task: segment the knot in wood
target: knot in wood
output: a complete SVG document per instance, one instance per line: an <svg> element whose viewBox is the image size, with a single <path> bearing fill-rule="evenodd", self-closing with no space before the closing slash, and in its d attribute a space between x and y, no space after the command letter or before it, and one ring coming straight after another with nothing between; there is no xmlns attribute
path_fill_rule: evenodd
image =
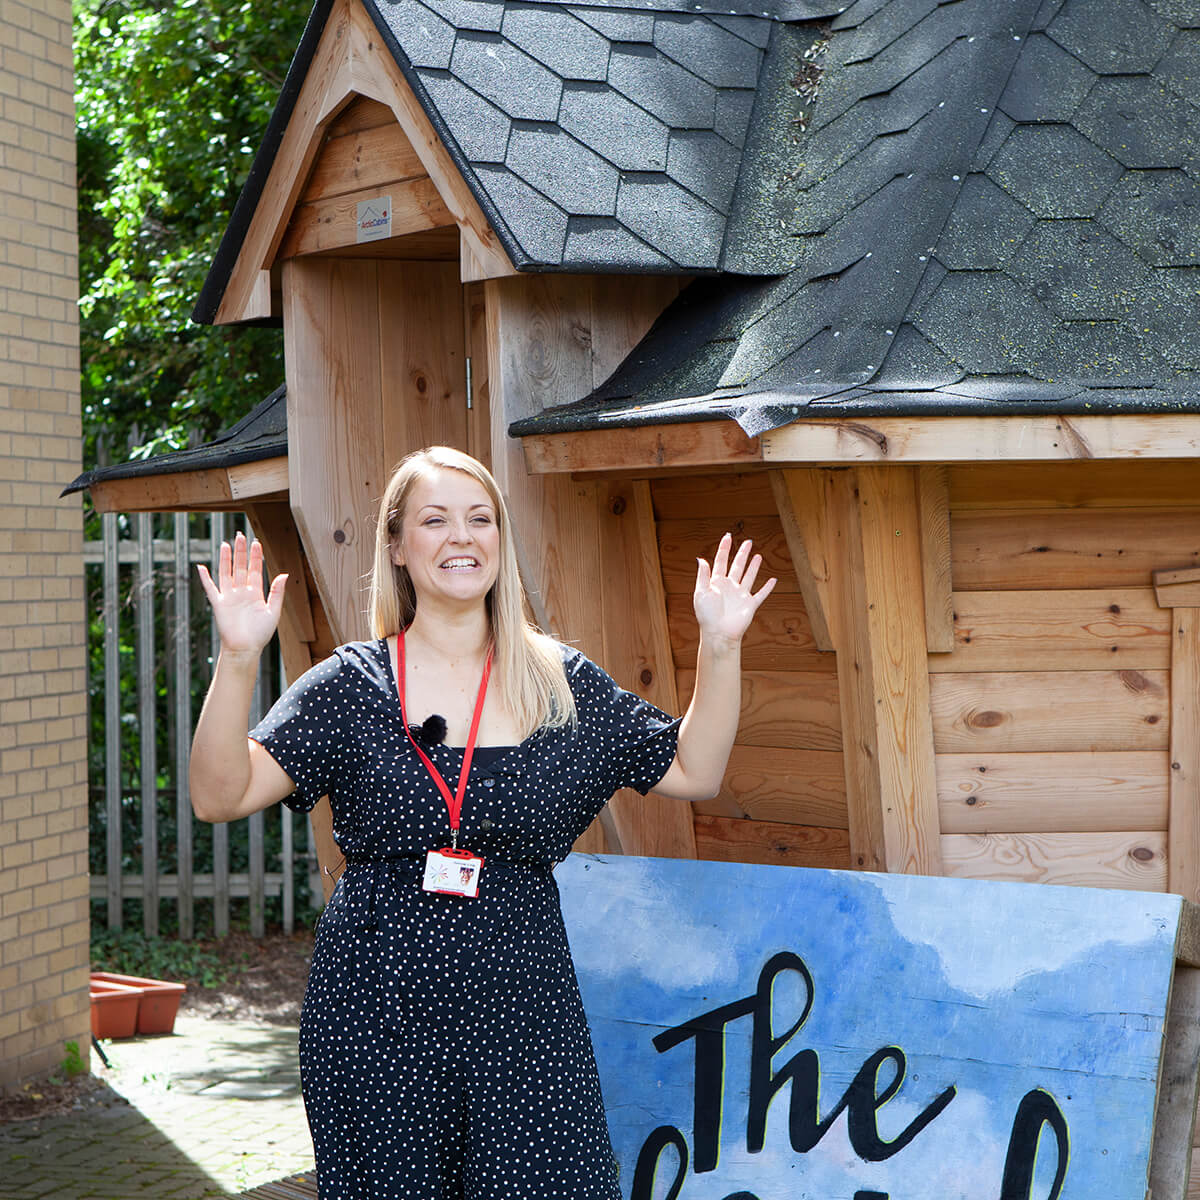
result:
<svg viewBox="0 0 1200 1200"><path fill-rule="evenodd" d="M980 712L974 712L968 715L967 724L975 728L993 728L1003 723L1005 719L1005 714L994 710L987 710Z"/></svg>
<svg viewBox="0 0 1200 1200"><path fill-rule="evenodd" d="M626 500L623 496L617 495L611 501L609 507L613 515L620 516L626 511L627 504Z"/></svg>
<svg viewBox="0 0 1200 1200"><path fill-rule="evenodd" d="M1135 859L1141 862L1148 862L1154 859L1154 852L1150 849L1146 847L1136 847L1130 851L1131 856Z"/></svg>
<svg viewBox="0 0 1200 1200"><path fill-rule="evenodd" d="M648 686L653 682L654 676L652 671L648 668L644 668L640 674L640 680L643 686Z"/></svg>

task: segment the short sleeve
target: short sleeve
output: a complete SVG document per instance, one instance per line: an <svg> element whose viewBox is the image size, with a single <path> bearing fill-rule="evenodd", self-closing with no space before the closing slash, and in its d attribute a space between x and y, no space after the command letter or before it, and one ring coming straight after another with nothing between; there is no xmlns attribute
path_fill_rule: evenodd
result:
<svg viewBox="0 0 1200 1200"><path fill-rule="evenodd" d="M630 786L645 795L661 781L675 758L680 721L637 695L620 687L608 674L580 653L567 661L566 666L579 713L581 729L586 735L588 753L593 755L608 794Z"/></svg>
<svg viewBox="0 0 1200 1200"><path fill-rule="evenodd" d="M307 812L330 791L334 763L342 740L341 727L345 705L341 703L343 661L335 654L312 668L291 685L249 734L251 739L261 744L295 783L295 791L282 802L295 811Z"/></svg>

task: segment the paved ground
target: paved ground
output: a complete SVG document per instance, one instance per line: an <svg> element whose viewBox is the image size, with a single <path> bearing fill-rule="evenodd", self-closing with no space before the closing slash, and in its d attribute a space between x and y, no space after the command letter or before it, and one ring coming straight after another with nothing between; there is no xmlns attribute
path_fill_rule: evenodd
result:
<svg viewBox="0 0 1200 1200"><path fill-rule="evenodd" d="M90 1094L79 1111L40 1120L0 1125L0 1197L4 1200L80 1200L162 1198L189 1200L232 1196L272 1180L312 1169L312 1148L303 1112L296 1061L296 1029L180 1016L173 1034L103 1043L112 1068L106 1070L93 1053L92 1070L107 1086Z"/></svg>

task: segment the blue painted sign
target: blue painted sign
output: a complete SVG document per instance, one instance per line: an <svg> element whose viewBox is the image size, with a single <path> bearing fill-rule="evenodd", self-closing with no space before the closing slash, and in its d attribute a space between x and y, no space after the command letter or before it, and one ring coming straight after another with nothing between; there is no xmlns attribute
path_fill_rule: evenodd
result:
<svg viewBox="0 0 1200 1200"><path fill-rule="evenodd" d="M573 855L556 871L627 1200L1098 1200L1145 1200L1157 1082L1182 901L1172 895L677 860Z"/></svg>

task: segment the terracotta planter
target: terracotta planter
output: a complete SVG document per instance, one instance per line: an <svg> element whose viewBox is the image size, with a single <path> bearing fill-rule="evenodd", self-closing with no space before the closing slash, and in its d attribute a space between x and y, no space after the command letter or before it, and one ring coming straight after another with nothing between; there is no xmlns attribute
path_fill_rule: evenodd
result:
<svg viewBox="0 0 1200 1200"><path fill-rule="evenodd" d="M93 983L99 982L136 990L140 999L136 1020L136 1033L141 1034L159 1034L172 1032L181 997L186 990L186 984L104 972L95 972L90 975Z"/></svg>
<svg viewBox="0 0 1200 1200"><path fill-rule="evenodd" d="M141 998L140 989L104 980L97 980L94 975L89 982L92 1034L98 1039L107 1039L129 1037L135 1034Z"/></svg>

